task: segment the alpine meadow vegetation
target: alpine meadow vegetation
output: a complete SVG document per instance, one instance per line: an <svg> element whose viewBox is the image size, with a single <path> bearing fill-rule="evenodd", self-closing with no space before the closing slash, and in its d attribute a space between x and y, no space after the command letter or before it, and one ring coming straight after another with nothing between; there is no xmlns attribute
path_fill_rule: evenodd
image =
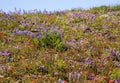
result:
<svg viewBox="0 0 120 83"><path fill-rule="evenodd" d="M19 10L15 12L5 12L0 9L0 83L120 83L120 5L116 5L114 6L106 6L94 7L88 10L82 9L76 9L60 11L56 11L52 12L44 11L43 12L36 10L33 12L31 11Z"/></svg>

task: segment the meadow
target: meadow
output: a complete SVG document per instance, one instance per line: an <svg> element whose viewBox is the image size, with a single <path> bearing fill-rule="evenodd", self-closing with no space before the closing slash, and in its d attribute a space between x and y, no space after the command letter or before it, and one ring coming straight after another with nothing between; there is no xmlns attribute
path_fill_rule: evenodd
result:
<svg viewBox="0 0 120 83"><path fill-rule="evenodd" d="M43 12L36 10L33 11L17 10L14 12L9 12L7 13L1 10L0 11L0 83L120 83L120 5L110 6L112 7L106 6L94 7L87 10L78 8L69 10L49 12L45 10Z"/></svg>

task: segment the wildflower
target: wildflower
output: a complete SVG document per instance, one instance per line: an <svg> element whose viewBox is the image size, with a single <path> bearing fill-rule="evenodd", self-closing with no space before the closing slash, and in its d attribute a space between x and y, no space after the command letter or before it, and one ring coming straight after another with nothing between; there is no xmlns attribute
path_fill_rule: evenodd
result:
<svg viewBox="0 0 120 83"><path fill-rule="evenodd" d="M73 79L73 74L71 73L69 73L69 80L72 81Z"/></svg>
<svg viewBox="0 0 120 83"><path fill-rule="evenodd" d="M0 52L0 55L3 55L3 52Z"/></svg>
<svg viewBox="0 0 120 83"><path fill-rule="evenodd" d="M9 56L10 54L8 50L6 49L3 53L3 55L5 55Z"/></svg>
<svg viewBox="0 0 120 83"><path fill-rule="evenodd" d="M115 83L120 83L120 78L119 78L115 80Z"/></svg>
<svg viewBox="0 0 120 83"><path fill-rule="evenodd" d="M37 75L33 74L32 75L33 78L37 78Z"/></svg>
<svg viewBox="0 0 120 83"><path fill-rule="evenodd" d="M28 34L29 30L24 30L23 32L24 34Z"/></svg>
<svg viewBox="0 0 120 83"><path fill-rule="evenodd" d="M95 74L93 72L89 77L88 75L88 80L94 80L95 76Z"/></svg>
<svg viewBox="0 0 120 83"><path fill-rule="evenodd" d="M39 40L42 36L42 34L41 33L37 33L36 36Z"/></svg>
<svg viewBox="0 0 120 83"><path fill-rule="evenodd" d="M77 73L77 80L80 80L81 74L79 73Z"/></svg>
<svg viewBox="0 0 120 83"><path fill-rule="evenodd" d="M45 68L45 66L39 66L40 70L41 69Z"/></svg>
<svg viewBox="0 0 120 83"><path fill-rule="evenodd" d="M62 79L59 78L58 81L58 83L63 83Z"/></svg>
<svg viewBox="0 0 120 83"><path fill-rule="evenodd" d="M118 66L116 67L120 68L120 64L119 63L115 65Z"/></svg>
<svg viewBox="0 0 120 83"><path fill-rule="evenodd" d="M19 31L15 33L19 35L24 35L24 32L19 30Z"/></svg>
<svg viewBox="0 0 120 83"><path fill-rule="evenodd" d="M110 52L112 56L116 56L117 54L115 47L114 49L111 49Z"/></svg>
<svg viewBox="0 0 120 83"><path fill-rule="evenodd" d="M94 80L94 77L92 76L88 76L88 80Z"/></svg>
<svg viewBox="0 0 120 83"><path fill-rule="evenodd" d="M8 53L8 52L7 48L4 52L4 53Z"/></svg>

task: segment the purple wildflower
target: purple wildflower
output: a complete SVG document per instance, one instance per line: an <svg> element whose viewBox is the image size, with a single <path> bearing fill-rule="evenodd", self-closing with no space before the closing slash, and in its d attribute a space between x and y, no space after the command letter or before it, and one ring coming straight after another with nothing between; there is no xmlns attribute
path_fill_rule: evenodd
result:
<svg viewBox="0 0 120 83"><path fill-rule="evenodd" d="M16 27L13 32L15 33L19 31L18 27L17 29Z"/></svg>
<svg viewBox="0 0 120 83"><path fill-rule="evenodd" d="M20 31L16 32L16 34L21 35L25 34L23 33L25 32L18 30Z"/></svg>
<svg viewBox="0 0 120 83"><path fill-rule="evenodd" d="M0 52L0 55L3 55L3 52Z"/></svg>
<svg viewBox="0 0 120 83"><path fill-rule="evenodd" d="M81 74L79 73L77 73L77 80L80 80Z"/></svg>
<svg viewBox="0 0 120 83"><path fill-rule="evenodd" d="M88 80L94 80L95 77L93 76L88 76Z"/></svg>
<svg viewBox="0 0 120 83"><path fill-rule="evenodd" d="M3 53L3 55L5 55L9 56L10 54L8 50L6 49Z"/></svg>
<svg viewBox="0 0 120 83"><path fill-rule="evenodd" d="M63 83L62 79L59 78L58 81L58 83Z"/></svg>
<svg viewBox="0 0 120 83"><path fill-rule="evenodd" d="M37 33L36 36L39 40L42 36L42 34L41 33Z"/></svg>
<svg viewBox="0 0 120 83"><path fill-rule="evenodd" d="M72 81L73 79L73 74L71 73L69 73L69 80Z"/></svg>
<svg viewBox="0 0 120 83"><path fill-rule="evenodd" d="M119 78L115 80L115 83L120 83L120 78Z"/></svg>
<svg viewBox="0 0 120 83"><path fill-rule="evenodd" d="M41 69L45 68L45 66L39 66L40 70Z"/></svg>
<svg viewBox="0 0 120 83"><path fill-rule="evenodd" d="M116 56L117 54L115 47L114 49L111 49L110 52L112 56Z"/></svg>
<svg viewBox="0 0 120 83"><path fill-rule="evenodd" d="M24 30L23 33L26 34L30 31L28 30Z"/></svg>

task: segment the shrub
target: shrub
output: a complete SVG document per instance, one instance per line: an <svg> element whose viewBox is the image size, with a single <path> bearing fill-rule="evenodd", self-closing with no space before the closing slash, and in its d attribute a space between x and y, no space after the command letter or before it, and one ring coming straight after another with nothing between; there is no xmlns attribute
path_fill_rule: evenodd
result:
<svg viewBox="0 0 120 83"><path fill-rule="evenodd" d="M40 41L42 46L46 48L46 47L49 48L53 48L51 49L56 48L54 49L58 50L62 51L67 49L65 45L64 43L63 45L63 41L60 35L56 32L52 32L48 34L46 34L42 37L41 41Z"/></svg>

